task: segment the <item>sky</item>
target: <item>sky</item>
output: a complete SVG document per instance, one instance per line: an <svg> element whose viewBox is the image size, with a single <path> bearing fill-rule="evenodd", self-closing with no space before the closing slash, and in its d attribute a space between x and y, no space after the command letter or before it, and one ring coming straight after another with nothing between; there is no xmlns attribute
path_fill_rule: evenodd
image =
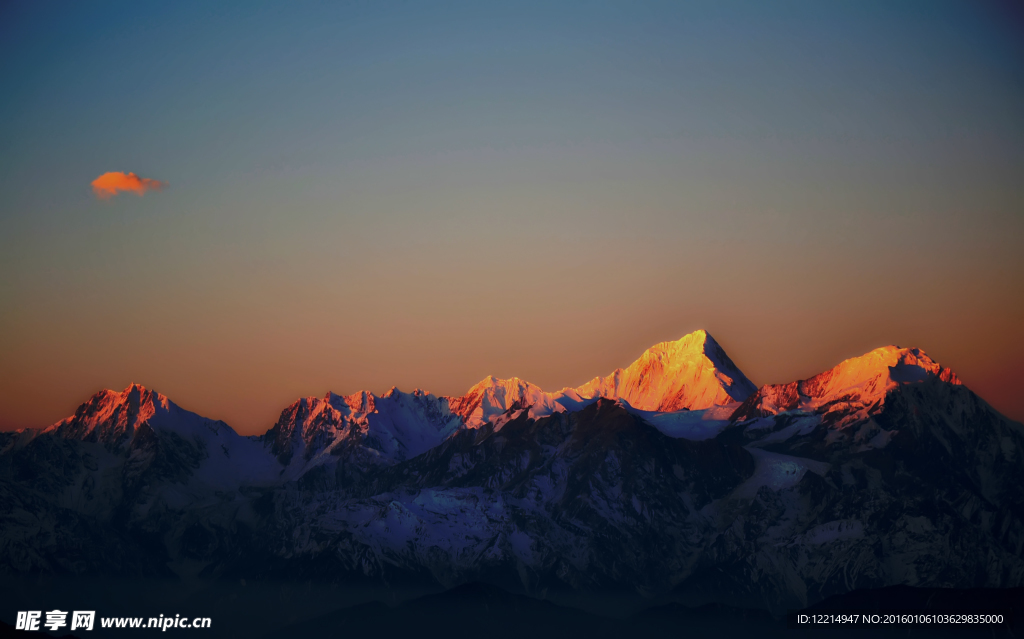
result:
<svg viewBox="0 0 1024 639"><path fill-rule="evenodd" d="M262 433L296 397L392 388L459 395L486 375L519 376L552 391L628 365L648 347L704 327L756 384L791 382L888 343L922 348L1007 416L1024 421L1024 21L1011 2L518 2L514 3L282 2L37 2L0 4L0 429L46 426L68 415L94 392L138 382L245 434Z"/></svg>

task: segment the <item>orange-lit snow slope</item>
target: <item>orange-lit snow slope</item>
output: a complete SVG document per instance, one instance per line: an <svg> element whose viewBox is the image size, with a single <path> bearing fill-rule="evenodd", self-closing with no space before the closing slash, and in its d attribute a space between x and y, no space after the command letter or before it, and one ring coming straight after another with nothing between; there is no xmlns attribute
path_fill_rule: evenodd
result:
<svg viewBox="0 0 1024 639"><path fill-rule="evenodd" d="M746 400L733 416L735 421L768 416L790 411L825 414L825 423L837 428L862 420L883 403L888 392L900 385L921 382L934 378L955 385L961 385L954 371L939 365L920 349L886 346L874 350L862 356L846 360L833 368L808 379L790 383L764 386Z"/></svg>
<svg viewBox="0 0 1024 639"><path fill-rule="evenodd" d="M460 414L470 427L479 426L516 405L527 408L534 417L574 408L598 398L622 400L634 408L646 411L667 412L683 410L700 410L742 402L757 391L755 385L739 370L720 346L706 331L699 330L676 341L660 343L650 348L625 369L618 369L606 377L599 377L577 388L566 388L554 393L545 392L535 385L517 378L506 379L486 378L471 388L463 397L449 399L453 412Z"/></svg>
<svg viewBox="0 0 1024 639"><path fill-rule="evenodd" d="M134 383L121 392L106 390L100 391L77 409L75 415L64 419L47 428L44 432L52 432L64 438L100 442L112 445L124 439L130 439L141 427L158 430L165 428L180 432L185 428L191 433L207 430L214 432L222 430L232 431L224 422L211 420L181 409L165 396Z"/></svg>
<svg viewBox="0 0 1024 639"><path fill-rule="evenodd" d="M645 351L641 357L625 369L618 369L605 378L597 378L578 388L564 391L586 399L601 397L626 400L634 408L650 411L700 410L744 400L756 391L756 387L738 369L714 339L702 329L673 342L662 342Z"/></svg>
<svg viewBox="0 0 1024 639"><path fill-rule="evenodd" d="M407 460L433 448L463 428L475 429L490 424L496 429L524 414L536 419L558 412L578 411L601 398L614 399L669 437L701 440L713 437L731 424L745 423L747 431L778 429L780 417L798 419L778 432L790 433L821 425L834 433L869 422L889 401L891 391L912 385L947 394L963 388L954 372L937 364L921 350L887 346L846 361L810 379L755 388L708 333L699 330L676 341L656 344L629 366L578 387L550 393L522 379L486 377L461 397L439 397L418 389L407 393L394 388L380 396L363 391L347 396L304 397L283 410L277 423L261 437L240 437L225 424L183 410L162 395L134 384L122 392L100 391L74 413L46 430L64 438L99 442L114 447L169 431L190 440L216 442L206 448L224 451L225 458L205 472L204 481L216 483L239 477L250 483L266 482L287 467L287 477L298 477L312 467L344 459L363 467ZM231 475L220 466L238 467ZM37 430L23 436L33 438Z"/></svg>

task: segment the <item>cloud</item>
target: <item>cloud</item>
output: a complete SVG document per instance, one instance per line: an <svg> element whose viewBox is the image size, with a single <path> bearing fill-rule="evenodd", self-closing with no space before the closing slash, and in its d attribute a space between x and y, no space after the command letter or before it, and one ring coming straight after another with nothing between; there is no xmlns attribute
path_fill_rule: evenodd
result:
<svg viewBox="0 0 1024 639"><path fill-rule="evenodd" d="M140 197L150 190L160 190L168 184L154 179L142 178L131 172L126 174L122 172L107 172L95 179L91 184L98 199L106 200L111 198L121 191L131 191Z"/></svg>

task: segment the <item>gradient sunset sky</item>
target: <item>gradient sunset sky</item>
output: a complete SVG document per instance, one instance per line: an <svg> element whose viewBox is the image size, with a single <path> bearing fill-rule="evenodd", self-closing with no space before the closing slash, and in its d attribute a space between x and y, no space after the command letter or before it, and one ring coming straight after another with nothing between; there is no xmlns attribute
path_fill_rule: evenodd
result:
<svg viewBox="0 0 1024 639"><path fill-rule="evenodd" d="M705 327L756 384L793 381L885 344L921 347L1009 417L1024 420L1024 23L1013 2L925 2L408 3L12 2L0 9L0 429L45 426L69 414L95 391L138 382L246 434L264 432L297 396L398 388L458 395L487 374L522 377L552 391L626 366L649 346ZM164 188L99 197L92 182L108 172L133 173Z"/></svg>

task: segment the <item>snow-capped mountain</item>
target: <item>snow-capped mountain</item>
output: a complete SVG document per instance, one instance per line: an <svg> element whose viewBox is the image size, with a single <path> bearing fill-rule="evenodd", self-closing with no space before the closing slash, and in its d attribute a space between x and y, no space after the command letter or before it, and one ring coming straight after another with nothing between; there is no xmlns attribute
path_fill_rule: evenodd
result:
<svg viewBox="0 0 1024 639"><path fill-rule="evenodd" d="M543 391L537 386L516 377L508 379L500 379L489 376L472 387L461 397L448 399L452 410L462 417L468 427L478 428L498 417L514 407L527 410L531 416L537 418L566 410L564 406L558 402L560 395Z"/></svg>
<svg viewBox="0 0 1024 639"><path fill-rule="evenodd" d="M65 439L74 439L89 442L99 442L116 448L129 443L144 430L169 431L181 435L204 436L208 433L217 433L228 426L222 422L210 420L180 408L163 395L133 383L122 392L107 390L100 391L77 409L74 415L58 422L43 431Z"/></svg>
<svg viewBox="0 0 1024 639"><path fill-rule="evenodd" d="M641 357L625 369L618 369L607 377L594 379L583 386L562 392L584 399L602 398L626 400L632 407L646 411L668 412L683 410L701 410L745 400L756 391L756 387L735 365L721 347L706 331L699 330L673 342L662 342L645 351Z"/></svg>
<svg viewBox="0 0 1024 639"><path fill-rule="evenodd" d="M839 428L864 420L874 408L881 406L889 393L903 385L922 384L934 378L952 385L959 385L960 381L952 371L939 365L921 350L889 346L876 349L862 356L844 361L835 367L808 379L781 385L767 385L748 397L733 419L744 419L767 416L789 411L823 414L830 425Z"/></svg>
<svg viewBox="0 0 1024 639"><path fill-rule="evenodd" d="M43 431L0 434L0 571L16 574L140 575L259 581L263 579L451 586L478 579L542 595L554 591L628 591L698 602L718 601L784 610L850 590L899 584L939 587L1024 586L1024 426L1003 417L920 350L885 346L809 379L755 389L706 332L652 347L632 365L581 387L550 393L522 380L487 378L459 398L396 391L301 398L261 437L241 437L225 425L178 408L164 396L137 386L98 393L70 417Z"/></svg>
<svg viewBox="0 0 1024 639"><path fill-rule="evenodd" d="M99 445L95 450L104 449L103 456L128 456L125 471L129 477L146 477L148 473L168 471L211 486L257 484L275 481L280 471L257 438L240 436L224 422L212 420L183 409L161 394L134 383L120 392L101 390L77 409L75 414L43 430L39 437L50 435L58 439Z"/></svg>
<svg viewBox="0 0 1024 639"><path fill-rule="evenodd" d="M462 418L449 409L447 398L439 398L418 389L408 394L393 388L380 397L364 391L343 397L330 392L323 399L312 397L301 398L283 411L279 420L263 437L282 464L288 466L296 455L304 462L298 468L306 468L311 461L329 459L343 454L356 454L366 463L391 463L415 456L439 444L462 425Z"/></svg>
<svg viewBox="0 0 1024 639"><path fill-rule="evenodd" d="M519 378L503 379L488 377L471 388L463 397L449 399L453 411L461 415L469 428L477 428L515 407L526 409L531 417L537 418L568 410L579 410L600 398L624 401L631 408L650 414L671 413L684 410L697 411L731 405L745 400L756 391L756 387L735 365L717 342L705 331L699 330L672 342L662 342L650 348L625 369L617 369L606 377L598 377L579 387L547 392Z"/></svg>

